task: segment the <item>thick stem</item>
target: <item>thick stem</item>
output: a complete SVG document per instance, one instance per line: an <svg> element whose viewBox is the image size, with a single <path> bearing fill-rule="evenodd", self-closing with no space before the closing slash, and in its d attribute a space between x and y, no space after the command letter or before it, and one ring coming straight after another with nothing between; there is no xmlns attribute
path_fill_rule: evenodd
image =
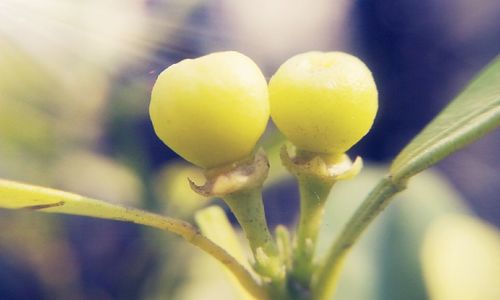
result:
<svg viewBox="0 0 500 300"><path fill-rule="evenodd" d="M376 216L390 203L390 199L398 192L404 189L404 184L394 182L389 178L385 178L375 187L347 223L342 232L333 245L313 284L313 300L330 300L335 290L339 274L343 264L344 259L353 245Z"/></svg>
<svg viewBox="0 0 500 300"><path fill-rule="evenodd" d="M296 242L293 260L293 268L292 277L296 280L304 287L309 288L310 279L314 269L313 262L317 239L323 219L325 204L329 193L333 185L333 181L326 181L313 176L306 175L300 176L299 174L298 179L300 195L300 217L297 231Z"/></svg>

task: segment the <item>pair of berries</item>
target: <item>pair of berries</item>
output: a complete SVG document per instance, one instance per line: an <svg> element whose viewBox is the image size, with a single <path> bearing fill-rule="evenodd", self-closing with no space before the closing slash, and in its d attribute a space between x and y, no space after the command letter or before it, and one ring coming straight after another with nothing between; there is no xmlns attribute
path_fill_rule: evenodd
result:
<svg viewBox="0 0 500 300"><path fill-rule="evenodd" d="M310 52L294 56L284 63L272 77L268 85L258 66L249 58L237 52L228 51L210 54L196 59L187 59L171 66L160 74L153 88L150 114L157 135L171 148L187 160L205 169L215 168L248 158L265 129L270 115L278 128L299 150L325 155L341 155L362 138L371 128L378 106L378 94L371 72L362 61L351 55L339 52Z"/></svg>

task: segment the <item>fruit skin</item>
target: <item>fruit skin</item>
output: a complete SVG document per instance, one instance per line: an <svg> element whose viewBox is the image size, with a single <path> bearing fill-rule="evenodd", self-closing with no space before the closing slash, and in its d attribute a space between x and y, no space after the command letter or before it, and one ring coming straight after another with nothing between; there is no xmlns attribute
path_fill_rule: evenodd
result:
<svg viewBox="0 0 500 300"><path fill-rule="evenodd" d="M364 136L372 126L378 107L378 93L374 80L370 71L362 61L351 55L340 52L308 52L294 56L281 65L270 81L269 85L271 116L274 122L283 134L299 149L316 153L333 154L342 154L350 148Z"/></svg>
<svg viewBox="0 0 500 300"><path fill-rule="evenodd" d="M229 51L214 53L194 59L187 59L169 67L160 74L153 88L150 106L150 116L156 133L162 141L181 156L194 164L207 169L225 165L248 157L265 129L269 118L269 107L267 83L261 71L251 59L238 52Z"/></svg>

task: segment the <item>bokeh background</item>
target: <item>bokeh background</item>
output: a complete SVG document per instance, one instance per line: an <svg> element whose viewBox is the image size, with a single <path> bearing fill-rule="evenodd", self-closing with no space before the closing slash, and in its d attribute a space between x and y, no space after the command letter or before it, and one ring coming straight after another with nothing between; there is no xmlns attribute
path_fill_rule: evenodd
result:
<svg viewBox="0 0 500 300"><path fill-rule="evenodd" d="M0 0L0 177L72 191L105 200L192 220L194 210L215 202L198 198L187 189L186 177L198 178L200 171L185 164L155 136L148 115L150 91L157 75L171 63L221 50L237 50L253 58L269 78L281 63L294 54L310 50L345 51L359 56L372 70L379 89L380 110L371 133L349 152L352 156L361 155L367 163L366 172L357 180L339 185L325 225L325 244L378 178L382 176L388 163L478 72L500 52L500 2L493 0L409 0L398 1L356 0L271 0L175 0ZM209 259L177 238L130 224L76 217L0 211L0 299L235 299L216 265ZM424 173L371 230L353 255L337 299L427 299L417 252L424 233L433 216L445 211L465 211L495 226L500 226L500 134L499 130L443 161L435 170ZM278 165L276 154L282 139L271 124L261 143L268 151L275 166L264 196L271 225L282 223L292 227L296 216L298 198L295 185Z"/></svg>

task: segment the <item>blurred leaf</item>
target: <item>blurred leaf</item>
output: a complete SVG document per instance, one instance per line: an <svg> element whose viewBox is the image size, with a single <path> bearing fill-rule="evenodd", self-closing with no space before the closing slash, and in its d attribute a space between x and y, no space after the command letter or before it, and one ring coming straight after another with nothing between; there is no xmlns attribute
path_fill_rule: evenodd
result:
<svg viewBox="0 0 500 300"><path fill-rule="evenodd" d="M85 151L76 151L62 157L55 165L53 169L54 177L58 187L71 192L87 195L94 198L105 199L110 202L124 205L135 206L141 206L143 197L143 186L140 180L133 171L117 161L99 154Z"/></svg>
<svg viewBox="0 0 500 300"><path fill-rule="evenodd" d="M463 200L455 189L437 172L428 171L415 177L407 190L397 196L396 202L390 207L385 218L383 233L380 239L381 246L377 252L380 285L378 300L397 300L401 299L412 300L428 299L421 268L419 250L423 242L425 233L435 220L448 213L469 213Z"/></svg>
<svg viewBox="0 0 500 300"><path fill-rule="evenodd" d="M189 185L188 178L198 183L203 183L205 179L201 169L184 162L173 162L166 165L155 178L154 185L155 194L160 202L160 207L164 207L164 211L170 215L184 217L192 217L194 211L204 205L210 200L193 191Z"/></svg>
<svg viewBox="0 0 500 300"><path fill-rule="evenodd" d="M248 261L241 246L241 242L236 234L225 213L219 206L211 206L197 212L195 218L197 223L203 234L227 251L231 255L241 264L249 269ZM234 285L238 287L236 290L238 296L237 299L246 300L255 300L255 298L248 293L238 282L236 278L229 272L229 270L219 265L219 268L224 268L224 269Z"/></svg>
<svg viewBox="0 0 500 300"><path fill-rule="evenodd" d="M345 260L343 272L341 273L337 292L331 299L341 300L362 299L374 299L378 292L380 280L379 279L377 260L377 253L380 246L381 226L377 223L368 230L367 234L353 250L350 257ZM384 174L382 168L378 168L365 166L364 170L358 176L351 180L338 182L333 189L326 204L324 222L320 231L317 249L318 256L321 257L326 254L328 249L334 240L338 235L352 213L361 202L365 195L367 190L374 186L379 178Z"/></svg>
<svg viewBox="0 0 500 300"><path fill-rule="evenodd" d="M210 206L197 212L195 216L196 222L201 230L206 236L226 250L231 255L237 259L239 263L247 267L250 267L247 259L242 248L238 237L222 208L215 206Z"/></svg>
<svg viewBox="0 0 500 300"><path fill-rule="evenodd" d="M344 268L340 278L338 289L333 299L340 300L363 299L397 300L404 299L425 299L426 292L423 282L419 261L419 250L426 230L433 221L444 214L451 212L467 212L459 195L438 173L430 171L421 174L415 178L413 184L405 191L396 197L399 201L387 208L386 212L370 226L365 235L354 248L350 256L346 259ZM370 190L384 173L385 168L378 168L368 165L355 179L337 183L330 196L332 199L326 203L325 222L322 228L318 250L319 255L324 254L347 221L349 217L366 195L366 191Z"/></svg>
<svg viewBox="0 0 500 300"><path fill-rule="evenodd" d="M500 126L500 57L497 57L491 64L484 69L479 76L424 129L397 157L391 167L391 173L394 177L394 181L405 180L436 163L450 154L460 149Z"/></svg>
<svg viewBox="0 0 500 300"><path fill-rule="evenodd" d="M54 137L51 133L53 132L54 128L50 118L32 106L24 104L21 99L13 98L12 101L3 101L0 98L0 134L1 138L0 145L4 144L4 147L10 146L16 149L16 151L21 151L32 156L37 156L48 157L50 153L54 151Z"/></svg>
<svg viewBox="0 0 500 300"><path fill-rule="evenodd" d="M236 300L235 296L234 289L229 282L225 273L218 267L216 262L208 257L203 255L198 255L194 254L188 262L184 262L184 266L187 270L189 278L179 289L174 298L164 294L160 299L191 300L218 300L227 299Z"/></svg>
<svg viewBox="0 0 500 300"><path fill-rule="evenodd" d="M499 283L500 275L500 232L495 228L479 220L461 215L448 215L437 220L428 231L422 251L422 259L425 277L429 292L432 300L495 300L500 299L500 287Z"/></svg>

